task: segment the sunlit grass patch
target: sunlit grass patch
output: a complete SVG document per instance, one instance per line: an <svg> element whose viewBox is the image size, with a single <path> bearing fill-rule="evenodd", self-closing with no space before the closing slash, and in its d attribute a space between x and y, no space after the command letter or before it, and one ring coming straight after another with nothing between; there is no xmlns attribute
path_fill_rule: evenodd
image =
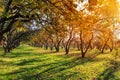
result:
<svg viewBox="0 0 120 80"><path fill-rule="evenodd" d="M45 80L77 80L82 79L89 80L98 79L103 80L107 79L109 80L112 76L114 79L115 80L119 80L120 70L119 63L120 61L119 56L115 62L114 57L113 54L116 52L114 51L111 53L102 53L102 55L99 51L95 50L90 50L87 55L85 59L80 58L80 51L74 51L72 50L69 55L65 55L64 56L65 52L61 51L58 53L51 52L50 50L46 50L39 48L31 47L27 45L21 45L21 46L15 49L10 53L5 56L6 57L0 56L0 79L7 80L11 79L34 80L38 79ZM117 64L117 66L113 64L116 62ZM115 70L114 68L115 66Z"/></svg>

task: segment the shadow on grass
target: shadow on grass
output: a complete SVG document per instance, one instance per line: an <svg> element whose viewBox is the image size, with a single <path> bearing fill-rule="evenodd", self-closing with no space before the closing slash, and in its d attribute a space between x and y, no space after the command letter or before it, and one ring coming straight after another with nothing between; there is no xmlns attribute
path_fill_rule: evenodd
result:
<svg viewBox="0 0 120 80"><path fill-rule="evenodd" d="M109 67L103 72L98 76L98 80L120 80L120 77L119 77L113 74L119 69L120 63L120 61L117 61L111 60L110 64L112 65Z"/></svg>
<svg viewBox="0 0 120 80"><path fill-rule="evenodd" d="M8 53L3 57L5 58L15 58L24 57L27 56L25 57L30 56L42 56L47 54L56 53L54 52L39 52L35 53L30 51L23 51L21 52L14 52ZM2 57L4 56L0 56Z"/></svg>
<svg viewBox="0 0 120 80"><path fill-rule="evenodd" d="M63 61L62 58L62 56L58 56L55 58L61 58L60 60L56 60L55 62L45 63L47 59L48 62L49 60L49 58L44 58L39 60L37 59L24 60L16 64L12 64L18 66L24 66L29 64L29 63L33 64L31 63L36 62L37 65L33 67L29 67L21 68L12 72L4 74L0 74L0 76L6 76L17 75L17 74L21 76L19 78L24 80L28 79L26 80L31 80L32 78L34 79L39 78L43 80L50 79L59 78L57 77L62 78L70 78L68 77L77 75L77 72L72 72L72 73L67 71L67 70L68 70L78 65L81 65L87 62L89 62L89 60L87 59L80 59L76 58L69 60L65 60L64 58L66 57L63 57ZM63 71L66 71L70 74L63 73ZM41 64L38 63L40 62L44 62L44 65L43 63ZM55 77L48 76L51 75ZM45 54L41 54L41 56L43 55ZM58 75L55 75L56 74Z"/></svg>
<svg viewBox="0 0 120 80"><path fill-rule="evenodd" d="M50 64L41 66L43 67L50 66L52 67L46 69L42 71L37 74L30 76L28 76L24 79L29 79L30 80L31 78L38 79L36 78L45 80L49 79L53 80L59 78L59 80L65 80L71 77L73 77L77 75L79 75L81 74L76 71L74 72L70 72L66 70L69 70L75 67L75 66L82 65L88 62L96 62L104 59L101 59L103 58L96 60L92 60L90 61L89 59L85 58L86 59L79 58L75 58L70 61L62 61ZM50 76L49 75L57 75L53 77ZM47 75L49 76L44 76L45 75ZM80 79L79 77L78 79Z"/></svg>
<svg viewBox="0 0 120 80"><path fill-rule="evenodd" d="M76 66L78 65L82 65L87 62L89 62L89 60L87 59L81 59L75 58L77 59L73 59L69 61L58 61L53 63L47 64L37 65L39 66L29 68L25 68L21 70L18 70L16 73L16 71L12 73L7 74L5 75L9 75L23 72L27 70L29 72L28 75L24 76L26 75L24 73L22 77L24 80L29 79L29 80L33 78L35 79L38 78L45 80L50 79L54 79L59 77L60 79L63 78L61 79L66 79L70 77L72 77L78 74L75 70L75 72L68 72L67 70L71 69ZM36 70L43 69L41 68L46 68L37 73ZM48 76L51 75L55 77ZM94 61L91 62L95 62L95 59ZM98 60L96 60L96 61L100 61ZM62 72L66 71L65 72L65 73ZM33 74L34 71L34 76ZM68 73L70 74L67 74ZM55 75L57 76L54 76Z"/></svg>
<svg viewBox="0 0 120 80"><path fill-rule="evenodd" d="M34 52L28 51L29 49L28 50L20 52L13 52L8 55L5 56L8 58L14 58L16 59L22 57L26 58L26 59L23 59L17 60L20 62L14 62L13 61L12 66L16 66L21 67L17 70L15 70L11 72L3 74L0 74L0 76L10 76L12 75L17 76L17 80L19 79L26 80L65 80L69 78L74 77L78 80L78 79L80 80L80 78L77 79L76 75L80 75L81 74L76 71L69 72L71 71L69 70L79 65L82 65L88 62L96 62L104 59L100 58L96 59L92 59L100 54L96 54L91 58L89 58L87 57L83 59L79 57L73 57L76 56L80 55L81 54L76 54L76 52L73 56L73 53L70 55L52 55L50 54L54 54L54 52L32 53ZM103 73L99 75L99 77L104 76L103 79L106 80L110 79L111 77L114 78L115 78L115 75L112 74L116 71L117 68L114 64L115 69L114 70L110 70L114 67L113 66L108 68L109 69L106 69ZM56 58L54 59L52 59L53 56ZM11 65L11 61L10 63L7 64L10 65ZM25 57L31 57L29 58L28 59ZM54 60L53 62L50 60ZM35 63L36 65L33 64ZM118 61L117 63L119 63ZM50 57L47 57L48 56Z"/></svg>

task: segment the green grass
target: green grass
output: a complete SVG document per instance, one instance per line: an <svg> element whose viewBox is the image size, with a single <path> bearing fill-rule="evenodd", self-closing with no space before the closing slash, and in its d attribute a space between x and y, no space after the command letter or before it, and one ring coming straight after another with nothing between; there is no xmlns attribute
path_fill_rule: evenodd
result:
<svg viewBox="0 0 120 80"><path fill-rule="evenodd" d="M43 50L45 49L31 47L27 45L22 45L20 46L12 51L12 52L3 57L2 55L3 51L1 47L0 50L0 80L80 80L80 78L83 80L93 80L97 79L98 80L120 80L120 56L115 62L114 57L114 55L115 51L114 51L111 53L107 52L103 54L100 54L99 51L95 50L89 51L88 55L83 59L80 58L80 52L78 51L71 51L69 55L63 55L66 53L64 52L55 53L48 50Z"/></svg>

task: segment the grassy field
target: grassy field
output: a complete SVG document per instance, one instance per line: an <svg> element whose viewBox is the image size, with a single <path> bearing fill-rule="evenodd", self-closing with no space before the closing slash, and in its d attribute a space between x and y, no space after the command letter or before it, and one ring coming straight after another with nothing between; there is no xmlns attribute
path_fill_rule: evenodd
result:
<svg viewBox="0 0 120 80"><path fill-rule="evenodd" d="M88 55L83 59L80 58L80 52L78 51L71 51L69 55L64 55L64 52L55 53L48 50L47 51L45 50L44 49L31 47L27 45L21 45L21 46L16 49L15 49L10 53L3 57L2 55L3 51L1 47L0 50L0 80L120 80L120 57L117 57L116 61L114 55L117 52L113 51L114 52L110 53L106 51L106 53L102 54L99 51L95 50L89 51ZM118 54L120 52L119 50Z"/></svg>

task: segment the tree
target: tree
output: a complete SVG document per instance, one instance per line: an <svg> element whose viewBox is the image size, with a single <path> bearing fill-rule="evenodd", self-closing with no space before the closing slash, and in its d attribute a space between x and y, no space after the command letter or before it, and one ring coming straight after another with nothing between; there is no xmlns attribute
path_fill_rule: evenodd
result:
<svg viewBox="0 0 120 80"><path fill-rule="evenodd" d="M49 5L50 6L57 6L54 4L54 0L53 2L49 0L21 0L23 1L19 0L1 0L0 3L1 4L0 7L1 5L0 9L2 14L0 16L0 40L4 34L10 31L14 24L15 23L18 21L25 22L29 22L31 20L38 20L38 18L43 21L45 20L41 17L45 15L43 14L49 13L50 9Z"/></svg>
<svg viewBox="0 0 120 80"><path fill-rule="evenodd" d="M74 30L73 26L69 25L71 26L68 26L67 37L64 38L63 45L65 49L66 55L69 53L71 42L73 41L74 35Z"/></svg>
<svg viewBox="0 0 120 80"><path fill-rule="evenodd" d="M8 53L13 49L19 46L22 41L26 39L28 38L26 37L29 37L32 31L33 32L37 30L35 30L21 31L21 30L14 28L12 29L10 30L12 31L10 31L4 35L3 39L2 40L2 45L4 49L4 56L7 52ZM28 36L28 34L29 34L29 35Z"/></svg>

